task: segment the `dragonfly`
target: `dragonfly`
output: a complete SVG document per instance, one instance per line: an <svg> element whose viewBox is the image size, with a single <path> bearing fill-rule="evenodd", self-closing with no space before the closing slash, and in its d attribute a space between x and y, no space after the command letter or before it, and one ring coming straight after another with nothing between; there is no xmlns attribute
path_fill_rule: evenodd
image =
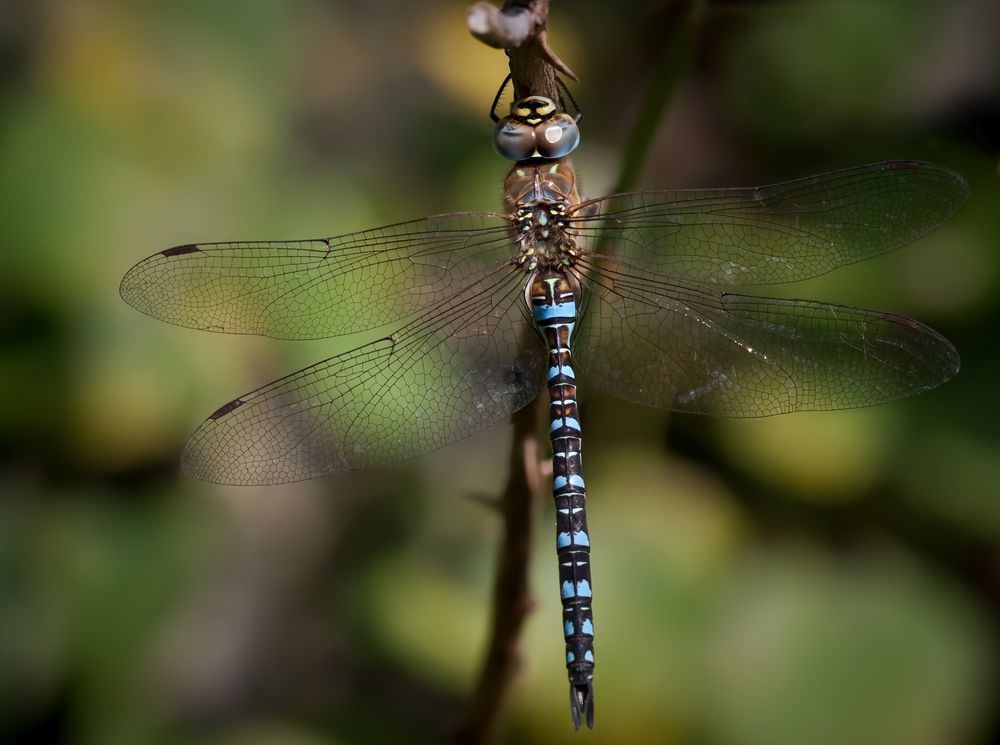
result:
<svg viewBox="0 0 1000 745"><path fill-rule="evenodd" d="M701 190L652 190L583 199L569 155L580 142L578 120L548 98L533 96L516 101L494 129L494 147L514 163L504 181L503 211L442 214L357 232L315 239L184 244L155 253L126 272L119 291L126 302L148 315L182 326L215 332L313 340L394 326L394 331L232 399L210 414L183 448L182 467L193 477L222 484L273 485L407 461L503 422L548 389L559 584L573 726L594 725L594 616L577 382L645 406L704 415L762 417L796 411L842 409L883 403L933 389L959 372L959 354L943 336L919 322L897 314L806 300L776 299L745 294L745 287L800 281L893 250L925 235L950 218L970 195L965 179L946 167L907 159L876 163L760 187Z"/></svg>

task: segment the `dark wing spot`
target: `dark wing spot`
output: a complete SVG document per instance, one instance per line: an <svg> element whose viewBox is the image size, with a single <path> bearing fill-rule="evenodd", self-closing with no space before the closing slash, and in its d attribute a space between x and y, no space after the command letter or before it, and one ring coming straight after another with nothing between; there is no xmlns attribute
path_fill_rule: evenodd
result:
<svg viewBox="0 0 1000 745"><path fill-rule="evenodd" d="M506 384L518 387L525 385L526 381L526 376L524 370L519 367L513 367L505 370L503 378Z"/></svg>
<svg viewBox="0 0 1000 745"><path fill-rule="evenodd" d="M912 319L902 316L890 313L883 313L882 316L884 320L898 325L916 328L920 326L918 322Z"/></svg>
<svg viewBox="0 0 1000 745"><path fill-rule="evenodd" d="M237 398L225 404L210 415L209 419L214 421L230 413L245 403L242 399Z"/></svg>
<svg viewBox="0 0 1000 745"><path fill-rule="evenodd" d="M176 256L196 252L201 250L196 245L192 244L188 244L170 248L162 251L161 255L168 257Z"/></svg>
<svg viewBox="0 0 1000 745"><path fill-rule="evenodd" d="M921 163L911 160L898 160L885 163L885 170L896 170L909 169L919 167Z"/></svg>

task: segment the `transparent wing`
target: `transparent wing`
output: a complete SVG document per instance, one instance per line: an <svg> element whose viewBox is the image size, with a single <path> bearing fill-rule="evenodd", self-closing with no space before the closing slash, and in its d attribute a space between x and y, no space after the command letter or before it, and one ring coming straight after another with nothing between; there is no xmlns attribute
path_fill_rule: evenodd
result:
<svg viewBox="0 0 1000 745"><path fill-rule="evenodd" d="M322 338L372 329L432 306L492 269L509 261L513 251L508 218L492 213L458 213L442 215L330 238L303 241L204 243L174 247L150 256L131 269L122 280L120 291L126 302L144 313L177 325L218 332L261 335L289 339Z"/></svg>
<svg viewBox="0 0 1000 745"><path fill-rule="evenodd" d="M887 252L920 238L948 219L969 197L968 185L960 175L942 166L911 161L894 161L868 165L757 188L675 191L653 191L612 195L581 204L571 222L573 232L590 247L634 265L704 283L726 285L768 284L798 281Z"/></svg>
<svg viewBox="0 0 1000 745"><path fill-rule="evenodd" d="M431 309L392 336L326 360L231 401L212 414L191 437L184 451L183 466L190 475L212 482L243 485L287 483L341 471L404 461L462 439L502 420L533 399L544 381L545 348L532 326L523 298L524 274L503 269Z"/></svg>
<svg viewBox="0 0 1000 745"><path fill-rule="evenodd" d="M579 264L590 272L584 279L591 292L577 343L581 379L620 397L654 407L695 413L740 417L765 416L796 411L853 408L887 402L937 387L958 373L959 359L955 348L937 332L913 320L891 314L808 301L774 299L733 294L686 280L651 276L615 259L590 257Z"/></svg>

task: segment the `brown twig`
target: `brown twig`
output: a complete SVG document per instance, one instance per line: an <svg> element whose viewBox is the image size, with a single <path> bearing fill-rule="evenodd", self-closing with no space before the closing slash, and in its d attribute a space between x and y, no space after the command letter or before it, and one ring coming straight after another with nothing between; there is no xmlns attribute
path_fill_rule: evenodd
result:
<svg viewBox="0 0 1000 745"><path fill-rule="evenodd" d="M546 30L548 17L549 0L508 0L500 10L489 2L478 2L470 8L467 17L468 29L479 40L492 47L508 50L511 57L511 72L515 82L515 94L517 98L529 95L543 95L555 98L556 91L545 84L532 88L529 84L532 78L521 75L522 82L526 84L524 89L517 88L518 74L513 61L515 56L545 63L572 80L579 80L571 68L557 56L548 43ZM550 70L543 74L549 77L554 74ZM515 55L514 50L521 50L521 54Z"/></svg>
<svg viewBox="0 0 1000 745"><path fill-rule="evenodd" d="M528 580L528 573L539 482L539 455L537 451L535 406L531 405L514 414L509 478L500 503L503 531L500 544L494 589L490 638L476 686L463 720L457 729L455 740L463 745L482 745L495 740L510 687L520 667L518 644L523 624L534 603Z"/></svg>
<svg viewBox="0 0 1000 745"><path fill-rule="evenodd" d="M492 619L488 647L466 715L456 731L456 741L464 745L482 745L495 740L510 687L520 665L518 646L523 623L534 605L528 581L528 573L537 498L543 478L536 436L537 424L536 405L531 405L514 414L509 477L499 504L503 525L493 597ZM486 44L507 50L515 98L538 94L558 101L556 71L575 79L572 72L552 51L546 40L549 0L508 0L501 10L487 3L478 3L469 11L469 30ZM534 329L526 329L525 333L534 334Z"/></svg>

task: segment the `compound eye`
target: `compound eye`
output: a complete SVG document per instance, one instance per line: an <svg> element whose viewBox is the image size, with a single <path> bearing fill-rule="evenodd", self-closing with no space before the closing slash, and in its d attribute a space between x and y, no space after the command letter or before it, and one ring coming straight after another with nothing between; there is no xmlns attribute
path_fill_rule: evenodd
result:
<svg viewBox="0 0 1000 745"><path fill-rule="evenodd" d="M578 146L580 139L579 129L575 120L566 113L560 113L550 117L544 122L535 127L535 138L537 150L540 156L552 159L566 156Z"/></svg>
<svg viewBox="0 0 1000 745"><path fill-rule="evenodd" d="M535 155L535 132L533 128L510 117L506 117L497 124L494 135L494 144L497 150L502 156L516 161L527 160Z"/></svg>

